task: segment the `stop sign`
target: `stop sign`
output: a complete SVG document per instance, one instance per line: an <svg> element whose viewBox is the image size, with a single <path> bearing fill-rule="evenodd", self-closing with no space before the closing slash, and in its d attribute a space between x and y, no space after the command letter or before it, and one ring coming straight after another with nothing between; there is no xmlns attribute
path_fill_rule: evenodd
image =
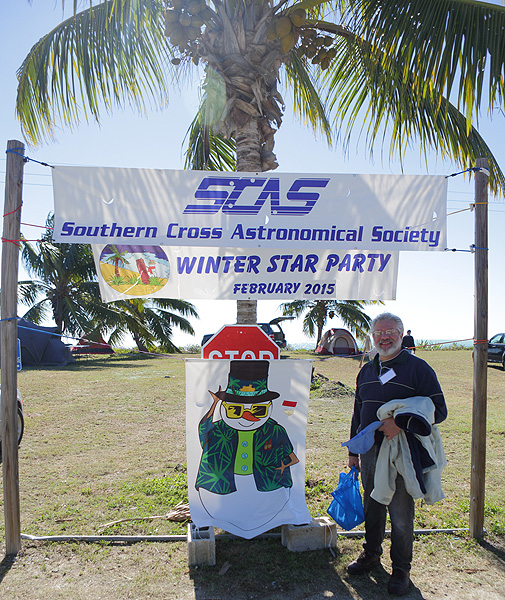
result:
<svg viewBox="0 0 505 600"><path fill-rule="evenodd" d="M208 340L202 348L202 357L205 359L227 359L234 360L243 359L261 360L280 359L280 349L276 343L257 325L226 325L221 328L213 337Z"/></svg>

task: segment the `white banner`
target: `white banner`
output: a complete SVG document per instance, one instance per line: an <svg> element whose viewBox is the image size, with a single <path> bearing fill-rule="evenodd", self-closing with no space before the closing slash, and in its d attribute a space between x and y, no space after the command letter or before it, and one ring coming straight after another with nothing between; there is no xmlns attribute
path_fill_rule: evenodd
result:
<svg viewBox="0 0 505 600"><path fill-rule="evenodd" d="M240 361L189 359L186 363L186 424L188 491L191 517L197 527L215 526L236 535L249 539L283 524L302 524L310 522L311 518L305 502L305 439L312 361L299 360L267 361Z"/></svg>
<svg viewBox="0 0 505 600"><path fill-rule="evenodd" d="M102 300L106 302L137 297L179 298L188 299L328 299L351 300L394 300L396 296L399 252L384 253L371 251L331 251L305 252L298 250L283 250L279 252L271 249L132 246L110 244L105 246L92 245Z"/></svg>
<svg viewBox="0 0 505 600"><path fill-rule="evenodd" d="M444 250L446 246L446 212L447 180L440 176L259 173L221 173L217 172L77 167L57 167L52 169L55 211L54 239L59 242L103 244L116 243L122 244L272 248L326 249L336 251L355 249L386 253L403 250Z"/></svg>

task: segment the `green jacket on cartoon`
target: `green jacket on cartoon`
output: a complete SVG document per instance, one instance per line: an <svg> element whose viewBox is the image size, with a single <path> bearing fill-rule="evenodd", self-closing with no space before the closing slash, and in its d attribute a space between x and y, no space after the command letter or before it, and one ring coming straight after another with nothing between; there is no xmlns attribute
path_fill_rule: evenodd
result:
<svg viewBox="0 0 505 600"><path fill-rule="evenodd" d="M235 476L241 476L240 469L237 473L237 452L241 452L240 456L246 456L252 443L252 471L257 489L263 492L273 491L282 487L289 488L293 485L289 467L292 463L293 447L285 429L270 417L263 426L245 436L221 420L213 422L212 415L207 414L199 424L199 436L203 451L196 482L196 489L202 488L217 494L228 494L236 491ZM242 469L246 470L246 466L242 465Z"/></svg>

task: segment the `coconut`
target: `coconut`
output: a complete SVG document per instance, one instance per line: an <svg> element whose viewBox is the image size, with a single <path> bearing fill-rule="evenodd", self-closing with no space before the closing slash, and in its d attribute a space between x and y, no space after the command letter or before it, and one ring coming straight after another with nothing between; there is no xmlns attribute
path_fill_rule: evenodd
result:
<svg viewBox="0 0 505 600"><path fill-rule="evenodd" d="M291 32L286 35L280 38L280 43L281 51L286 54L287 53L293 48L296 42L295 35Z"/></svg>
<svg viewBox="0 0 505 600"><path fill-rule="evenodd" d="M175 29L177 30L172 31L169 37L170 37L170 43L175 46L177 46L182 40L184 36L180 29L181 28Z"/></svg>
<svg viewBox="0 0 505 600"><path fill-rule="evenodd" d="M283 16L276 21L276 32L279 38L283 39L282 38L286 36L291 32L292 26L291 20L287 16Z"/></svg>
<svg viewBox="0 0 505 600"><path fill-rule="evenodd" d="M164 12L165 22L168 23L173 23L178 22L179 18L179 12L175 10L171 9L169 9Z"/></svg>
<svg viewBox="0 0 505 600"><path fill-rule="evenodd" d="M182 13L179 19L180 26L187 27L191 25L191 17L190 15L186 13Z"/></svg>
<svg viewBox="0 0 505 600"><path fill-rule="evenodd" d="M292 23L295 27L300 27L305 23L306 19L306 12L303 8L299 8L290 13L289 17Z"/></svg>
<svg viewBox="0 0 505 600"><path fill-rule="evenodd" d="M200 0L193 0L188 3L187 9L190 14L195 15L202 11L205 7L205 2L200 2Z"/></svg>
<svg viewBox="0 0 505 600"><path fill-rule="evenodd" d="M195 40L199 37L200 33L201 33L199 28L193 27L191 24L186 30L187 35L189 40Z"/></svg>
<svg viewBox="0 0 505 600"><path fill-rule="evenodd" d="M200 17L196 16L192 16L194 17L191 17L191 26L196 28L199 29L203 26L204 22L203 21Z"/></svg>
<svg viewBox="0 0 505 600"><path fill-rule="evenodd" d="M276 23L275 21L271 21L268 26L266 34L267 39L271 41L278 38L278 36L276 30Z"/></svg>
<svg viewBox="0 0 505 600"><path fill-rule="evenodd" d="M165 36L170 37L172 35L174 31L178 30L179 26L178 22L174 23L166 23L165 28Z"/></svg>

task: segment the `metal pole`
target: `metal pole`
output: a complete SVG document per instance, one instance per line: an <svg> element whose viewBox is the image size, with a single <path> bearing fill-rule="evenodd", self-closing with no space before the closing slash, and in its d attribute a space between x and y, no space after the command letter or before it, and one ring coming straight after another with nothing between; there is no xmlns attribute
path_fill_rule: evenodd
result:
<svg viewBox="0 0 505 600"><path fill-rule="evenodd" d="M1 300L1 333L0 337L1 351L1 422L3 469L3 487L6 543L6 556L18 554L21 546L19 491L18 441L17 424L17 292L19 252L20 224L21 219L22 187L24 159L24 144L15 140L9 140L7 146L5 192L2 247Z"/></svg>
<svg viewBox="0 0 505 600"><path fill-rule="evenodd" d="M474 320L474 353L472 442L470 504L470 535L475 538L482 538L484 534L485 472L486 464L486 441L487 395L488 285L488 159L477 159L476 167L481 169L475 173L475 297Z"/></svg>

